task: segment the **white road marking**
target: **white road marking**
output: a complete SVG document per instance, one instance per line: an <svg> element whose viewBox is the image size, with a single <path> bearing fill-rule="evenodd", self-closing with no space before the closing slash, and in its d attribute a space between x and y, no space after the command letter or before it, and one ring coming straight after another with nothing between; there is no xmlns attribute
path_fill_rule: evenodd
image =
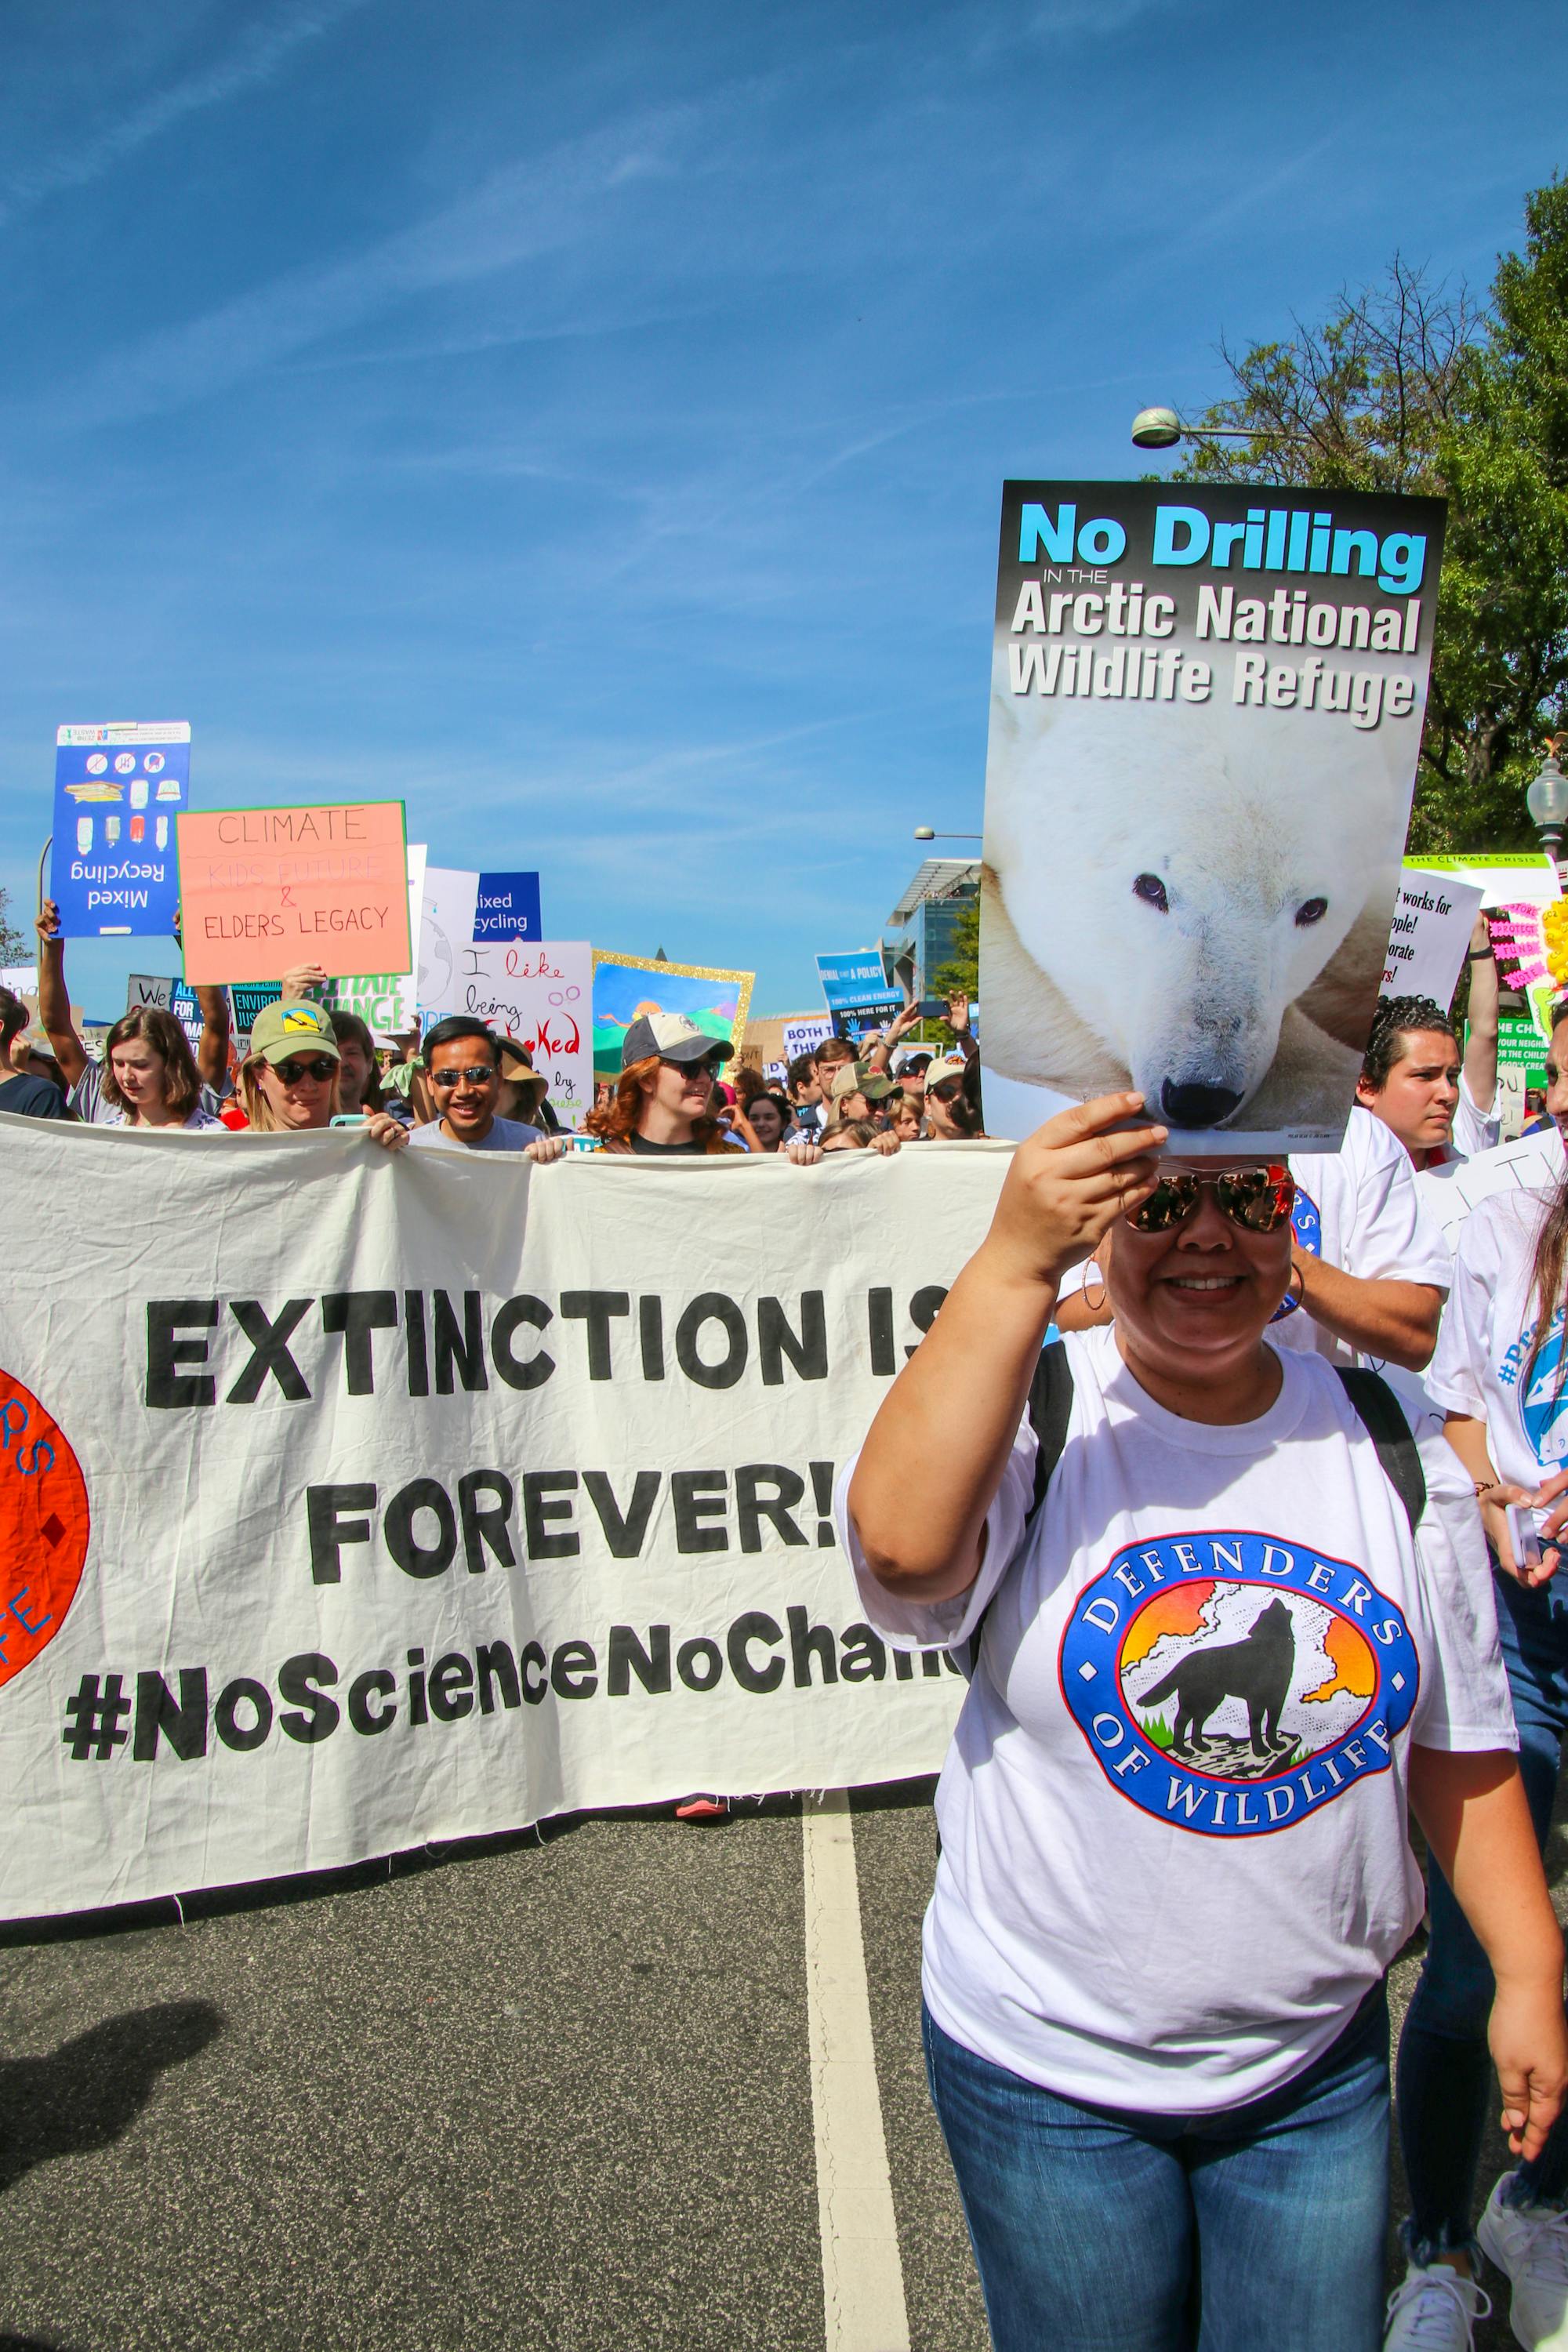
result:
<svg viewBox="0 0 1568 2352"><path fill-rule="evenodd" d="M847 1790L803 1798L805 1925L810 2058L827 2352L909 2352L910 2335L873 2042L851 1820Z"/></svg>

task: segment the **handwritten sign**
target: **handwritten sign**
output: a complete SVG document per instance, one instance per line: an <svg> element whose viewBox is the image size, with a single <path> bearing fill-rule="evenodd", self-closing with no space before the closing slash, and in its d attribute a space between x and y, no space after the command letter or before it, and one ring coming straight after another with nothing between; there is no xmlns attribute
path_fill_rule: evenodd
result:
<svg viewBox="0 0 1568 2352"><path fill-rule="evenodd" d="M384 802L304 805L181 814L178 822L185 979L195 983L279 979L298 964L313 961L331 975L363 972L371 963L384 971L406 970L411 963L403 803Z"/></svg>
<svg viewBox="0 0 1568 2352"><path fill-rule="evenodd" d="M1479 887L1406 863L1402 874L1380 992L1383 996L1426 996L1447 1008L1456 988L1482 893Z"/></svg>
<svg viewBox="0 0 1568 2352"><path fill-rule="evenodd" d="M351 1013L363 1020L374 1033L403 1034L418 1027L418 1003L415 971L375 971L333 976L322 992L322 1001L329 1011ZM421 933L424 884L427 853L426 845L410 844L406 848L410 940L416 945L410 957L411 966L417 963L416 944Z"/></svg>
<svg viewBox="0 0 1568 2352"><path fill-rule="evenodd" d="M475 1014L529 1047L535 1070L546 1076L550 1099L563 1127L580 1129L594 1102L592 1052L593 951L588 942L517 943L473 944L458 950L458 979L449 993L449 1009Z"/></svg>

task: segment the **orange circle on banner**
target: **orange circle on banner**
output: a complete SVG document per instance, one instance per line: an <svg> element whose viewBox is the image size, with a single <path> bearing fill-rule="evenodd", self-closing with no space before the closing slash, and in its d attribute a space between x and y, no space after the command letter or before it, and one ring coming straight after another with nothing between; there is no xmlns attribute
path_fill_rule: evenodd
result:
<svg viewBox="0 0 1568 2352"><path fill-rule="evenodd" d="M28 1390L0 1368L0 1686L31 1663L60 1630L79 1585L88 1550L90 1519L86 1483L73 1450L53 1417Z"/></svg>

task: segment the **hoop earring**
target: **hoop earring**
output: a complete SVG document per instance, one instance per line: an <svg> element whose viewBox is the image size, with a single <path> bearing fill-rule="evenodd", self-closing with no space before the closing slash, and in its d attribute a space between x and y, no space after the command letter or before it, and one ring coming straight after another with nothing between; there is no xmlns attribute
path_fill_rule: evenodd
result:
<svg viewBox="0 0 1568 2352"><path fill-rule="evenodd" d="M1085 1281L1081 1292L1086 1308L1091 1313L1098 1313L1104 1305L1107 1294L1104 1278L1096 1260L1092 1258L1088 1262L1088 1267L1100 1276L1099 1297L1089 1297L1089 1287L1087 1269Z"/></svg>

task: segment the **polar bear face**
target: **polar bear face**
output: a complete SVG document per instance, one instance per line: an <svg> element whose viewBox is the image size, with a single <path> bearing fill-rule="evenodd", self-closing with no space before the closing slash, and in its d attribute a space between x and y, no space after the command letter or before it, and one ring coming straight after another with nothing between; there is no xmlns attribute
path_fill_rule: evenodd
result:
<svg viewBox="0 0 1568 2352"><path fill-rule="evenodd" d="M987 856L1021 943L1091 1031L1124 1063L1152 1112L1175 1129L1205 1129L1238 1122L1272 1066L1285 1012L1321 974L1376 890L1391 894L1404 821L1404 798L1389 773L1390 755L1323 714L1293 727L1225 708L1019 704L999 695L987 782Z"/></svg>

